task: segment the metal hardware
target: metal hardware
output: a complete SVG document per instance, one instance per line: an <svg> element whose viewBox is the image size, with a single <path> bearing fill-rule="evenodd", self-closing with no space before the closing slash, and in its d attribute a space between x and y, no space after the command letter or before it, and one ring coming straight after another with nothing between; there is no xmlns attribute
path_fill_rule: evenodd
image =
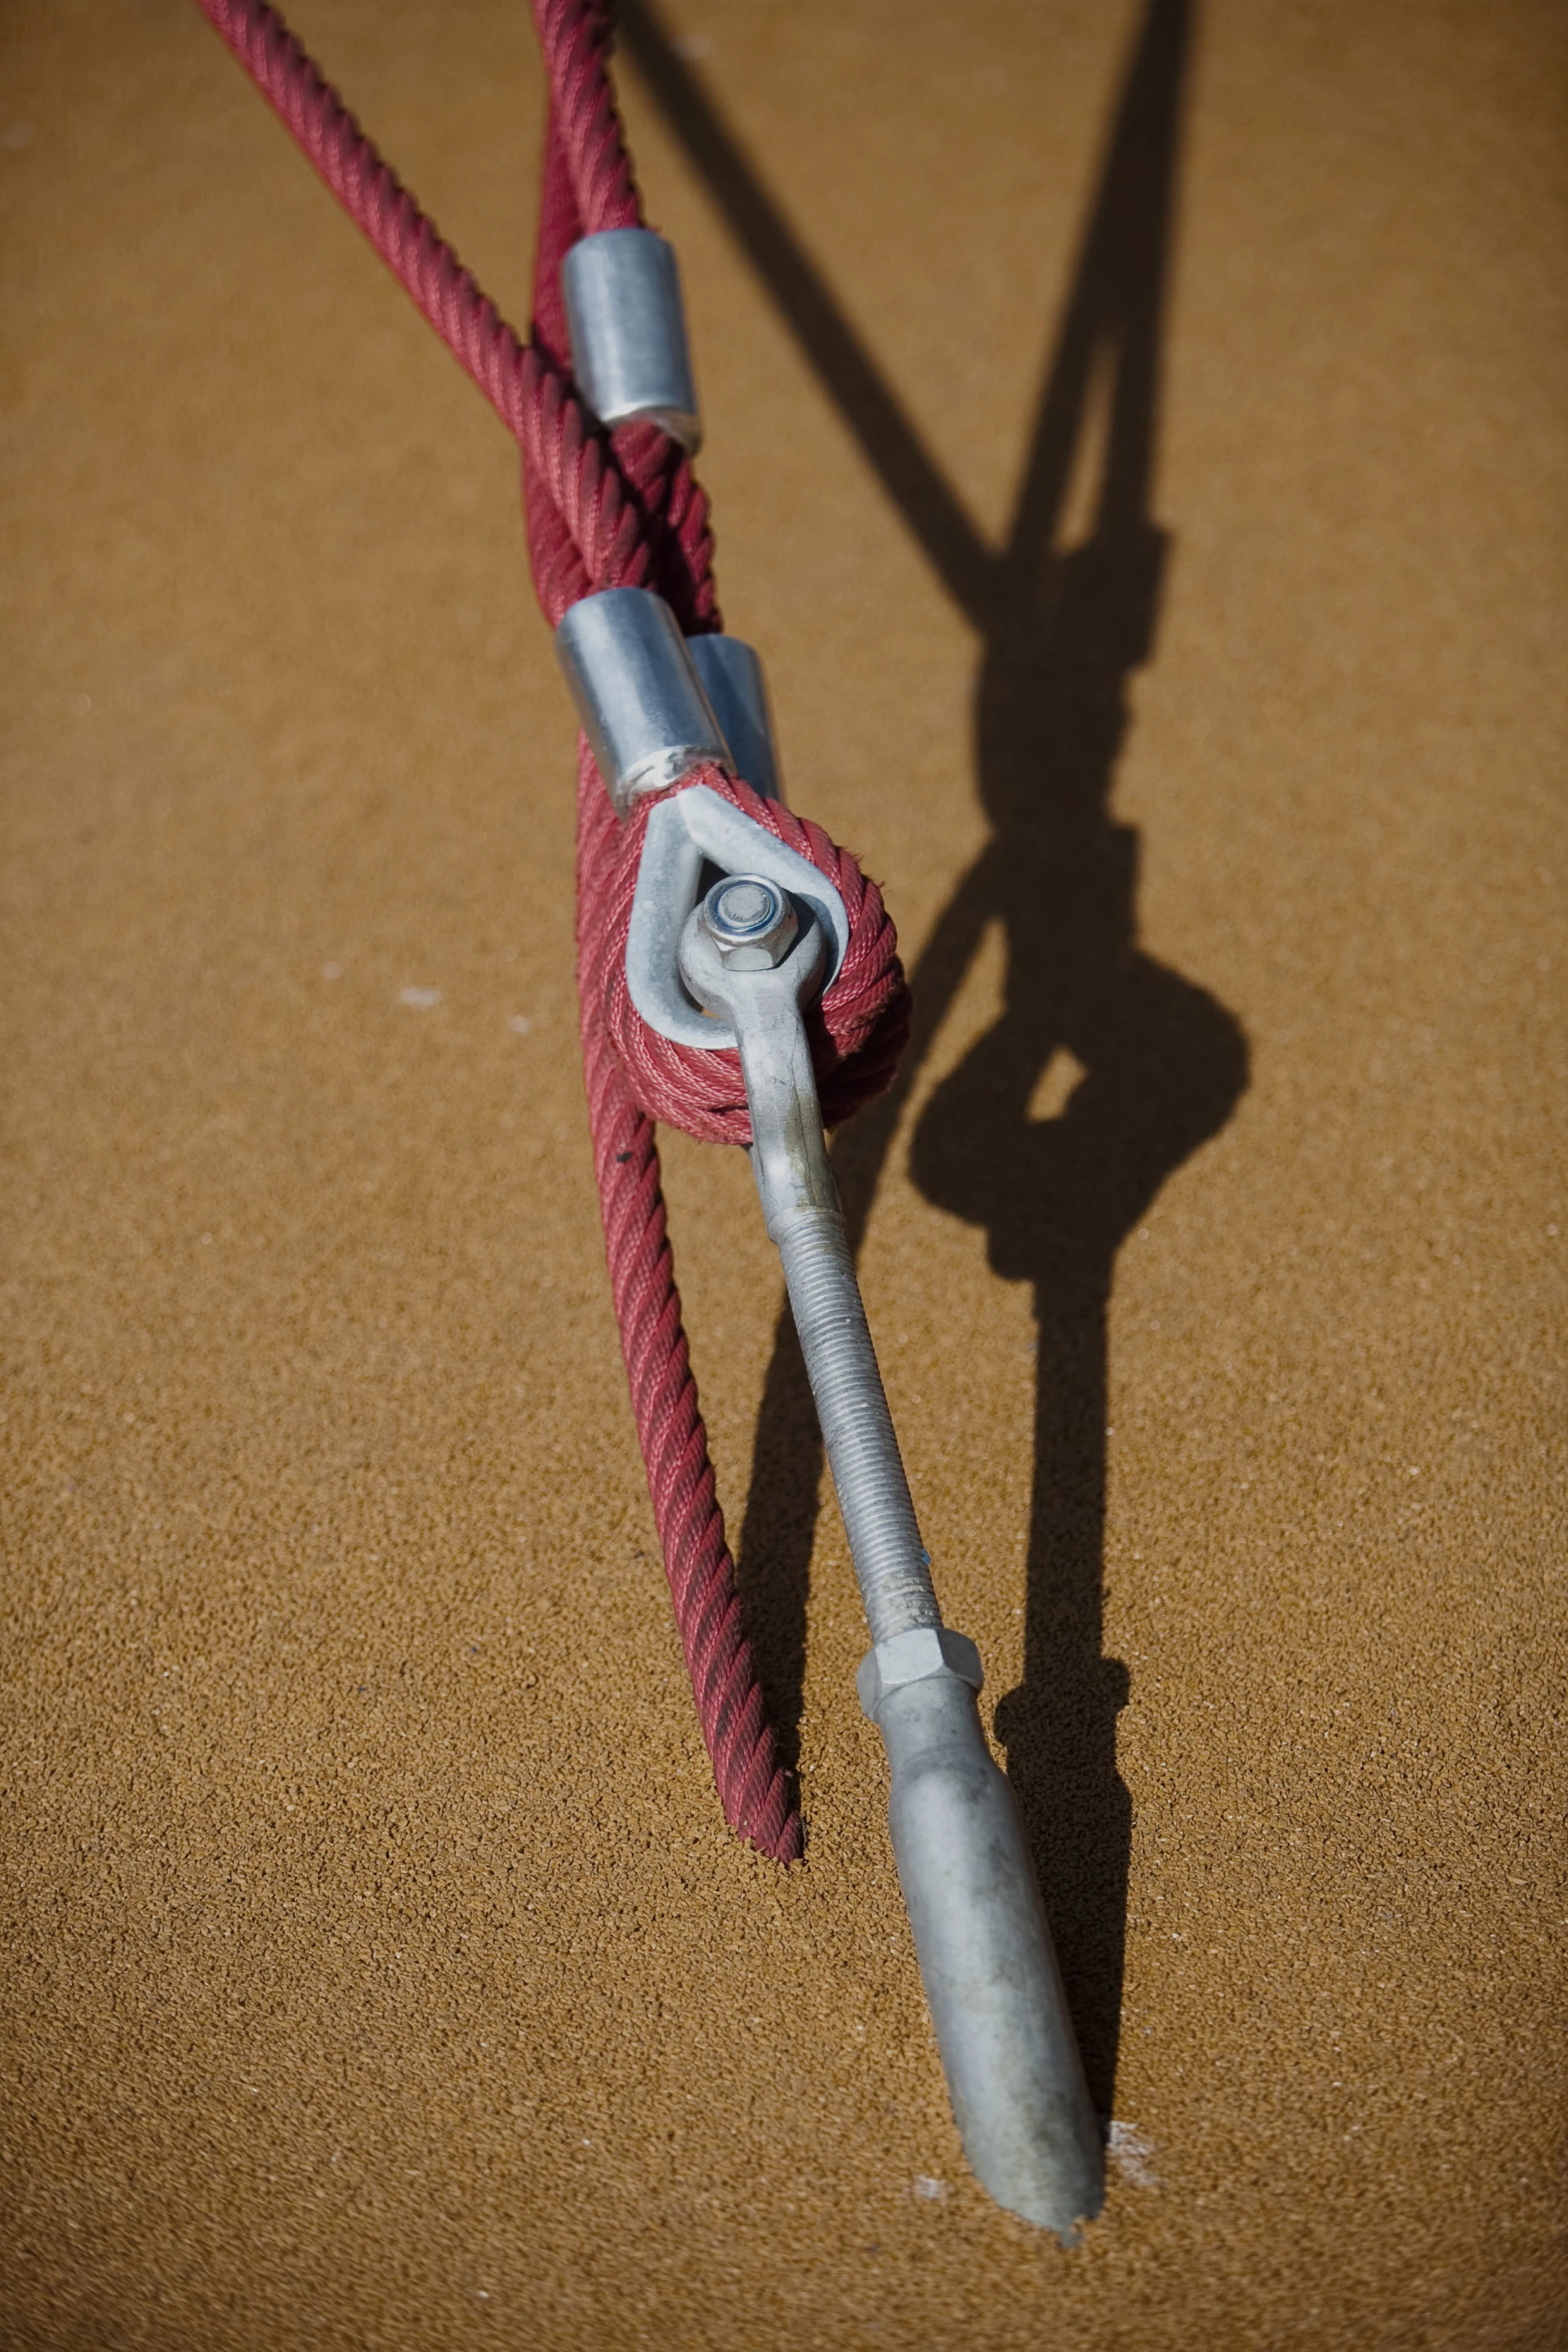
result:
<svg viewBox="0 0 1568 2352"><path fill-rule="evenodd" d="M736 773L763 799L779 800L783 797L765 681L761 660L751 645L723 634L709 634L688 640L689 654L729 746Z"/></svg>
<svg viewBox="0 0 1568 2352"><path fill-rule="evenodd" d="M637 419L652 422L694 454L700 444L701 430L675 252L662 237L645 228L606 230L581 239L568 250L562 266L562 286L568 320L574 379L584 400L598 421L608 427Z"/></svg>
<svg viewBox="0 0 1568 2352"><path fill-rule="evenodd" d="M637 794L662 789L702 763L733 770L729 748L669 606L651 591L617 587L584 598L569 608L554 633L557 656L613 803L623 819Z"/></svg>
<svg viewBox="0 0 1568 2352"><path fill-rule="evenodd" d="M914 1627L939 1627L941 1619L854 1272L824 1138L811 1055L800 1011L802 997L816 991L824 945L814 924L777 970L742 973L727 968L694 911L682 930L679 969L693 996L732 1029L740 1052L753 1132L752 1162L769 1234L778 1246L874 1642L884 1642Z"/></svg>
<svg viewBox="0 0 1568 2352"><path fill-rule="evenodd" d="M748 875L726 877L712 887L702 904L700 918L704 929L729 971L769 971L784 961L798 933L798 920L785 894L764 877Z"/></svg>
<svg viewBox="0 0 1568 2352"><path fill-rule="evenodd" d="M680 932L679 970L692 996L727 1025L739 1046L752 1129L752 1162L765 1220L778 1250L874 1644L858 1679L862 1700L882 1731L890 1769L889 1826L955 2119L973 2171L999 2203L1070 2242L1103 2201L1103 2155L1017 1805L987 1746L975 1704L981 1667L973 1643L943 1627L878 1366L826 1147L802 1004L820 985L826 940L813 920L776 968L743 971L724 960L700 910L692 910Z"/></svg>
<svg viewBox="0 0 1568 2352"><path fill-rule="evenodd" d="M971 2168L998 2202L1072 2244L1079 2220L1092 2219L1103 2202L1103 2155L1025 1831L1013 1791L990 1754L968 1677L945 1666L881 1691L875 1714L890 1764L889 1826L893 1849L955 2118Z"/></svg>
<svg viewBox="0 0 1568 2352"><path fill-rule="evenodd" d="M841 898L821 871L709 787L695 784L655 806L648 814L628 929L626 969L632 1003L647 1025L679 1044L707 1049L732 1049L737 1039L726 1022L706 1016L681 982L679 954L682 929L699 898L705 864L728 873L760 877L784 889L801 916L808 914L826 942L820 987L831 985L848 946L849 924Z"/></svg>
<svg viewBox="0 0 1568 2352"><path fill-rule="evenodd" d="M883 1696L908 1685L944 1674L957 1676L977 1694L983 1686L984 1675L978 1650L970 1638L941 1625L934 1628L921 1627L877 1644L862 1662L857 1675L857 1688L864 1714L876 1722Z"/></svg>

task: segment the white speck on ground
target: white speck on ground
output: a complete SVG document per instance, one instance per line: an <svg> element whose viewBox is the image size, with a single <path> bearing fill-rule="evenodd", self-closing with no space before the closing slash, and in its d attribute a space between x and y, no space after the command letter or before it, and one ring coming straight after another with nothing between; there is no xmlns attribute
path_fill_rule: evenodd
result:
<svg viewBox="0 0 1568 2352"><path fill-rule="evenodd" d="M398 1002L402 1004L414 1009L424 1010L431 1009L442 1001L442 991L438 988L425 988L415 986L406 986L400 991Z"/></svg>
<svg viewBox="0 0 1568 2352"><path fill-rule="evenodd" d="M921 2175L916 2176L911 2185L910 2194L917 2199L924 2200L944 2200L950 2193L949 2184L944 2180L932 2177Z"/></svg>
<svg viewBox="0 0 1568 2352"><path fill-rule="evenodd" d="M1157 2189L1161 2186L1160 2178L1153 2168L1154 2148L1131 2124L1112 2119L1109 2131L1109 2153L1124 2178L1133 2186L1145 2189Z"/></svg>
<svg viewBox="0 0 1568 2352"><path fill-rule="evenodd" d="M520 1014L508 1015L507 1025L510 1030L520 1035L527 1035L531 1030L533 1024L530 1017Z"/></svg>

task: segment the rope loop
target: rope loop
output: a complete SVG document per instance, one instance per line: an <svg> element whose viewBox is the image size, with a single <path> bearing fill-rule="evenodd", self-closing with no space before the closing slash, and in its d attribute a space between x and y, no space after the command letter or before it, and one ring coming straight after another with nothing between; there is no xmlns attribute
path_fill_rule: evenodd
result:
<svg viewBox="0 0 1568 2352"><path fill-rule="evenodd" d="M820 826L761 796L715 766L698 767L668 792L638 797L624 824L616 818L585 740L579 739L580 787L584 796L582 834L585 868L580 922L580 967L584 985L601 1007L608 1037L633 1098L647 1115L705 1141L749 1145L752 1134L738 1051L683 1046L647 1026L632 1003L625 974L626 937L647 824L655 804L699 783L721 795L743 814L814 865L839 892L849 921L849 943L834 982L806 1016L825 1124L838 1125L889 1085L910 1029L910 1003L894 931L878 887Z"/></svg>

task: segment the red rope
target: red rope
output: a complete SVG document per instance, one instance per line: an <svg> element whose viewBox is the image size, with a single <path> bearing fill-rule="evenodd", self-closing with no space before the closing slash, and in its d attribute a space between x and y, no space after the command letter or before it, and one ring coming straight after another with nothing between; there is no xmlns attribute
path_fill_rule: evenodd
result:
<svg viewBox="0 0 1568 2352"><path fill-rule="evenodd" d="M559 264L580 236L641 222L640 205L609 83L610 12L604 0L533 0L552 91L535 274L533 340L525 348L418 207L275 11L261 0L198 0L323 178L521 443L530 559L541 604L552 627L578 597L613 585L648 585L668 599L688 635L720 627L706 500L683 451L651 425L626 425L606 437L593 428L573 390ZM584 740L579 740L577 933L582 1048L608 1266L633 1406L679 1635L725 1818L738 1832L783 1863L799 1856L802 1828L754 1675L689 1357L667 1229L653 1121L659 1117L709 1140L750 1140L738 1055L680 1048L648 1030L631 1006L625 982L626 931L649 802L619 824ZM889 1083L909 1026L909 997L879 891L821 830L710 768L682 781L708 784L819 867L839 889L850 921L850 946L814 1018L813 1045L826 1118L834 1124Z"/></svg>
<svg viewBox="0 0 1568 2352"><path fill-rule="evenodd" d="M582 897L579 919L579 977L584 997L603 1024L635 1098L651 1115L703 1140L747 1144L751 1129L738 1052L691 1050L647 1027L632 1005L625 971L626 940L644 832L658 794L637 800L624 826L615 816L591 761L579 840L595 886ZM816 866L838 889L849 919L850 937L843 965L810 1018L815 1066L826 1123L836 1126L890 1082L909 1031L909 1001L893 931L878 888L820 828L712 768L691 772L677 790L700 782L727 798L749 818Z"/></svg>

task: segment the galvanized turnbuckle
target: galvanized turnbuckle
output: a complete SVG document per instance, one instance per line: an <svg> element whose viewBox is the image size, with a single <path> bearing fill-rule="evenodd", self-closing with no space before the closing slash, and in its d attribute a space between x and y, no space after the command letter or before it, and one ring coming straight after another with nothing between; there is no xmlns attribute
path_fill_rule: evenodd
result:
<svg viewBox="0 0 1568 2352"><path fill-rule="evenodd" d="M1021 1819L1010 1787L990 1754L976 1706L983 1669L973 1643L943 1626L871 1339L826 1144L803 1007L829 983L848 940L844 907L826 877L715 793L695 786L658 807L648 828L628 942L628 985L642 1017L667 1034L704 1049L738 1046L752 1129L752 1163L768 1231L778 1250L874 1645L857 1675L861 1705L881 1731L889 1762L891 1840L955 2119L973 2170L1000 2204L1069 2241L1103 2201L1103 2156ZM695 670L688 648L660 600L630 589L610 592L573 607L558 635L563 667L617 807L695 741L699 703L713 724L700 756L734 765ZM704 866L721 877L701 891Z"/></svg>

